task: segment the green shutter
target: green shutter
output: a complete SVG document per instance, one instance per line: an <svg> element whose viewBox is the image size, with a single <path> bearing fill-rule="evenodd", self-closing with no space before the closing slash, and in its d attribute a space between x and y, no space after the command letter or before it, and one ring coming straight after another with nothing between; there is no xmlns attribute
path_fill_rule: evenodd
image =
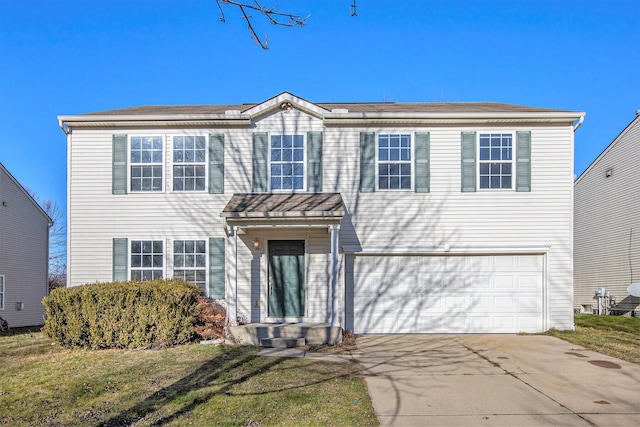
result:
<svg viewBox="0 0 640 427"><path fill-rule="evenodd" d="M209 274L208 297L219 299L225 298L225 238L209 238Z"/></svg>
<svg viewBox="0 0 640 427"><path fill-rule="evenodd" d="M128 281L128 255L127 257L128 249L128 238L113 238L113 282Z"/></svg>
<svg viewBox="0 0 640 427"><path fill-rule="evenodd" d="M309 192L322 192L322 172L323 174L322 161L323 135L322 132L307 132L307 187Z"/></svg>
<svg viewBox="0 0 640 427"><path fill-rule="evenodd" d="M113 154L112 181L112 194L127 194L127 135L113 135L112 139L113 145L112 156Z"/></svg>
<svg viewBox="0 0 640 427"><path fill-rule="evenodd" d="M214 194L220 194L224 193L224 134L211 134L209 137L209 193Z"/></svg>
<svg viewBox="0 0 640 427"><path fill-rule="evenodd" d="M427 193L430 192L430 135L429 131L424 133L415 133L414 167L415 173L415 192L423 192Z"/></svg>
<svg viewBox="0 0 640 427"><path fill-rule="evenodd" d="M531 131L519 131L516 135L516 191L521 192L531 192Z"/></svg>
<svg viewBox="0 0 640 427"><path fill-rule="evenodd" d="M476 167L476 132L462 132L461 137L461 192L476 192L476 176L477 172Z"/></svg>
<svg viewBox="0 0 640 427"><path fill-rule="evenodd" d="M268 184L268 133L253 133L253 157L252 180L252 192L267 192L269 187Z"/></svg>
<svg viewBox="0 0 640 427"><path fill-rule="evenodd" d="M376 165L375 164L375 133L371 132L360 132L360 192L375 192L375 175L376 177L375 169Z"/></svg>

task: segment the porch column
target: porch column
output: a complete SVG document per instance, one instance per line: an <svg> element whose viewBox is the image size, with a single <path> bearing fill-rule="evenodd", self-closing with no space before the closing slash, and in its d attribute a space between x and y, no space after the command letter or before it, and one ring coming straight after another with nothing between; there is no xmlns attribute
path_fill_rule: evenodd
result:
<svg viewBox="0 0 640 427"><path fill-rule="evenodd" d="M225 292L227 301L227 315L226 324L229 326L237 326L237 307L238 303L237 296L237 226L229 226L227 229L227 243L226 247L227 273L226 288Z"/></svg>
<svg viewBox="0 0 640 427"><path fill-rule="evenodd" d="M330 225L331 237L331 293L332 299L331 326L341 326L342 315L344 311L342 303L342 293L340 288L339 290L339 249L339 232L340 228L339 224Z"/></svg>

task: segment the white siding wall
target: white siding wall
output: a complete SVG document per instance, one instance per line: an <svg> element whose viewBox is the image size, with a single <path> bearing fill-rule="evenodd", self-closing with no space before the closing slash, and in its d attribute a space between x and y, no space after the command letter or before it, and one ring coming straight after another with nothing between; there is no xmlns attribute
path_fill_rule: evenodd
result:
<svg viewBox="0 0 640 427"><path fill-rule="evenodd" d="M603 287L615 295L619 301L629 297L626 290L630 283L640 281L640 191L640 147L640 117L637 117L587 170L575 184L575 304L577 308L591 304L597 309L597 303L592 299L597 288ZM606 172L609 168L613 171L610 177L606 177ZM636 298L629 306L635 306L639 302Z"/></svg>
<svg viewBox="0 0 640 427"><path fill-rule="evenodd" d="M402 132L429 131L431 146L431 192L427 194L393 191L370 193L358 193L359 129L328 129L325 134L325 141L338 141L339 150L325 149L325 191L341 191L350 214L351 224L342 224L341 244L360 245L365 251L369 247L418 246L426 248L449 244L453 250L469 247L486 247L487 252L512 246L549 246L547 271L549 279L546 287L549 295L548 327L573 328L572 307L572 221L573 131L571 127L516 127L485 127L367 129L379 132ZM484 190L473 193L461 193L460 188L460 131L512 131L531 130L532 192ZM352 224L354 233L346 233Z"/></svg>
<svg viewBox="0 0 640 427"><path fill-rule="evenodd" d="M13 327L40 325L44 323L44 307L41 301L47 294L48 246L48 220L41 211L6 172L0 167L0 275L5 275L5 299L4 310L0 309L0 315ZM16 302L23 302L23 310L16 311Z"/></svg>
<svg viewBox="0 0 640 427"><path fill-rule="evenodd" d="M251 158L252 132L289 133L323 132L323 192L341 192L347 212L341 225L340 244L366 248L384 246L441 246L446 243L453 248L484 247L489 251L512 246L551 246L548 253L549 327L572 328L572 246L573 132L571 126L537 127L507 126L479 127L407 127L367 129L367 131L412 133L428 131L431 135L431 193L391 192L359 193L359 133L361 128L323 128L321 121L294 110L288 113L280 112L265 116L252 129L192 130L204 134L225 132L225 195L179 194L170 192L170 135L184 133L180 130L148 131L148 135L166 134L165 192L161 193L133 194L115 196L111 194L111 131L74 129L71 146L69 213L69 272L72 285L111 280L111 246L113 237L166 238L183 235L191 237L224 237L223 222L218 215L234 192L251 192ZM506 131L527 130L532 132L532 192L500 191L460 192L460 131L486 131ZM324 299L328 282L329 232L325 238L312 232L304 237L307 241L309 270L308 313L311 320L325 320L329 305ZM258 264L251 264L250 240L255 237L247 235L248 242L238 245L240 302L238 312L257 322L255 310L251 308L260 291L250 284ZM121 129L115 132L133 134L134 129Z"/></svg>

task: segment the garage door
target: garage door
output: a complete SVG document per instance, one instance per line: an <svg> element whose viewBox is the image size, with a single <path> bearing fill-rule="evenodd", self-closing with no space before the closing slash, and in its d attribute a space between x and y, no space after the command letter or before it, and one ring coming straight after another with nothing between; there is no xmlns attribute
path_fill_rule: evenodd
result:
<svg viewBox="0 0 640 427"><path fill-rule="evenodd" d="M543 257L539 255L449 256L390 256L371 255L353 257L353 328L355 333L493 333L542 332L543 326Z"/></svg>

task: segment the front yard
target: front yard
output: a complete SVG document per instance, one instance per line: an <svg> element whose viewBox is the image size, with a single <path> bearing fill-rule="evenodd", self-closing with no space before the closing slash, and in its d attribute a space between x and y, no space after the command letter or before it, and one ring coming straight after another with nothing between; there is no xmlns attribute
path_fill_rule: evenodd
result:
<svg viewBox="0 0 640 427"><path fill-rule="evenodd" d="M356 363L332 363L302 359L287 359L256 356L257 348L244 346L205 346L194 344L159 350L129 351L112 350L96 351L65 350L54 344L40 332L0 333L0 425L66 426L177 425L209 426L326 425L377 425L377 420Z"/></svg>
<svg viewBox="0 0 640 427"><path fill-rule="evenodd" d="M303 359L257 357L257 348L245 346L205 346L194 344L159 350L126 351L120 350L65 350L54 344L39 331L13 330L0 336L0 425L24 426L81 426L164 425L225 426L378 425L362 376L356 363L333 363ZM627 317L576 315L576 331L550 331L549 334L597 351L635 363L640 363L640 319ZM337 348L323 347L311 350L332 352Z"/></svg>
<svg viewBox="0 0 640 427"><path fill-rule="evenodd" d="M562 331L550 330L548 334L599 352L611 356L634 363L640 364L640 318L620 316L603 316L582 314L575 316L576 331Z"/></svg>

